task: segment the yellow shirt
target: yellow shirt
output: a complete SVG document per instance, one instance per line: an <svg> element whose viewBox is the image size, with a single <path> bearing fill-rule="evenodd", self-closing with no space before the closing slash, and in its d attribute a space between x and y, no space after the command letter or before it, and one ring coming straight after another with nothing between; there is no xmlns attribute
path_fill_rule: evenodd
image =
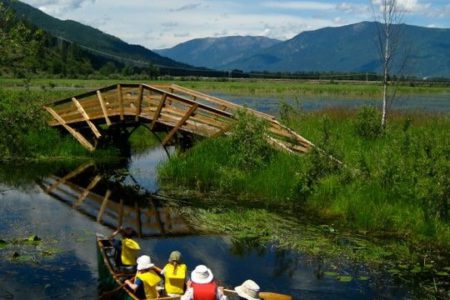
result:
<svg viewBox="0 0 450 300"><path fill-rule="evenodd" d="M126 238L122 240L122 244L121 259L123 265L136 265L136 261L139 250L140 252L140 247L138 243L135 241L131 239Z"/></svg>
<svg viewBox="0 0 450 300"><path fill-rule="evenodd" d="M157 293L156 285L161 281L161 278L153 271L147 271L149 272L142 273L138 273L136 277L137 278L141 280L143 282L144 286L145 295L146 299L152 299L157 298L158 294Z"/></svg>
<svg viewBox="0 0 450 300"><path fill-rule="evenodd" d="M164 268L165 286L166 293L171 294L177 294L181 295L184 294L184 288L187 270L187 266L184 264L177 265L176 272L174 272L175 268L174 265L169 263Z"/></svg>

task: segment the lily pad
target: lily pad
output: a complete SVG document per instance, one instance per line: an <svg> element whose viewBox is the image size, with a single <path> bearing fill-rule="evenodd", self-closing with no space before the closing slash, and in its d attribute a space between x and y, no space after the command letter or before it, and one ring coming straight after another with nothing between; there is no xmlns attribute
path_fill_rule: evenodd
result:
<svg viewBox="0 0 450 300"><path fill-rule="evenodd" d="M411 272L416 274L421 272L422 270L420 266L415 266L412 270L411 268Z"/></svg>
<svg viewBox="0 0 450 300"><path fill-rule="evenodd" d="M339 275L341 276L337 276L336 279L341 282L348 282L352 281L353 277L349 275Z"/></svg>
<svg viewBox="0 0 450 300"><path fill-rule="evenodd" d="M6 241L2 240L0 240L0 249L5 248L8 244Z"/></svg>
<svg viewBox="0 0 450 300"><path fill-rule="evenodd" d="M361 281L365 281L369 280L369 277L367 276L359 276L357 279Z"/></svg>
<svg viewBox="0 0 450 300"><path fill-rule="evenodd" d="M399 274L400 272L400 270L396 269L389 269L388 272L392 274Z"/></svg>
<svg viewBox="0 0 450 300"><path fill-rule="evenodd" d="M325 276L329 276L334 277L339 275L335 272L329 271L325 271L324 274Z"/></svg>
<svg viewBox="0 0 450 300"><path fill-rule="evenodd" d="M446 271L450 271L450 266L448 267L447 267L442 268Z"/></svg>
<svg viewBox="0 0 450 300"><path fill-rule="evenodd" d="M440 271L442 272L436 272L436 275L441 276L449 276L449 273L444 271Z"/></svg>

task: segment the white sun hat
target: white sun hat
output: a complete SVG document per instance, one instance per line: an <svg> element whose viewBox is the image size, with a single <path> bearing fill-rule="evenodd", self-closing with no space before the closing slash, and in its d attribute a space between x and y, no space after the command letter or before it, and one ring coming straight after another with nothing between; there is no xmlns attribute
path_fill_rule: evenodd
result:
<svg viewBox="0 0 450 300"><path fill-rule="evenodd" d="M234 289L240 297L250 300L260 300L259 295L260 288L258 284L257 284L252 280L247 280L242 283L243 284L234 288Z"/></svg>
<svg viewBox="0 0 450 300"><path fill-rule="evenodd" d="M214 277L213 274L209 268L208 268L204 265L199 265L192 271L191 276L191 278L192 282L200 284L204 284L208 283L212 281Z"/></svg>
<svg viewBox="0 0 450 300"><path fill-rule="evenodd" d="M146 255L141 255L137 260L137 269L138 271L148 269L153 267L155 265L151 262L151 258L150 257Z"/></svg>

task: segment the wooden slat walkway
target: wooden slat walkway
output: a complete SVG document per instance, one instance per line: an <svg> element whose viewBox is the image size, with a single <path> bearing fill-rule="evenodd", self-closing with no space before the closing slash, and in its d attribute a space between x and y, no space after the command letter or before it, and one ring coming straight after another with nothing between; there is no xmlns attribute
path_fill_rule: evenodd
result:
<svg viewBox="0 0 450 300"><path fill-rule="evenodd" d="M178 132L185 132L204 137L212 137L225 134L231 130L236 121L235 112L244 107L216 97L176 85L118 84L105 87L51 103L44 108L51 114L52 118L49 124L56 127L61 126L74 136L83 146L91 151L95 150L96 141L102 138L103 134L101 127L122 124L126 126L135 125L140 123L149 125L150 130L157 131L163 128L168 132L163 141L163 145L169 144ZM269 125L269 134L266 139L270 144L293 153L304 153L309 151L314 145L306 139L280 123L273 116L246 108L248 112L267 121ZM90 132L89 136L80 134L80 130Z"/></svg>

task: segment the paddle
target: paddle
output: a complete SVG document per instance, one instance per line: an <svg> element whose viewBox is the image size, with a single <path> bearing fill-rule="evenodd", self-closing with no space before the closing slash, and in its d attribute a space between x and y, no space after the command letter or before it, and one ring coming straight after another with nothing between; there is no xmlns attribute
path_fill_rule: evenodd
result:
<svg viewBox="0 0 450 300"><path fill-rule="evenodd" d="M114 289L110 291L107 291L101 294L98 299L100 300L104 300L109 299L112 295L120 290L126 286L127 284L125 281L124 283ZM132 279L135 277L133 276L131 279Z"/></svg>
<svg viewBox="0 0 450 300"><path fill-rule="evenodd" d="M261 292L260 291L259 296L262 300L292 300L292 297L289 295L271 292ZM237 295L236 291L227 289L223 289L226 294Z"/></svg>

